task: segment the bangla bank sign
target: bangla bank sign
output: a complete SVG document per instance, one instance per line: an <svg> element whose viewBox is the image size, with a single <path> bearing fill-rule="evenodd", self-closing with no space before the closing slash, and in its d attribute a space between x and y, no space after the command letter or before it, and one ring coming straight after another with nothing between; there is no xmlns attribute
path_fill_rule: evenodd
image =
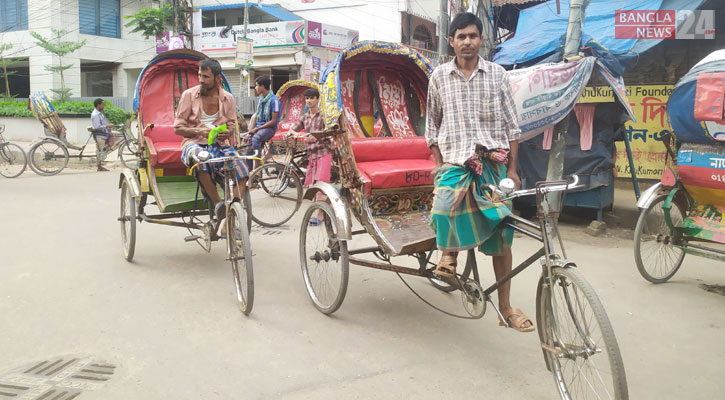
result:
<svg viewBox="0 0 725 400"><path fill-rule="evenodd" d="M247 25L247 38L252 40L254 48L307 45L334 49L338 50L345 48L358 41L359 35L357 31L330 25L308 21L301 20L297 21L285 21ZM243 38L244 25L233 25L235 26L201 28L194 41L196 51L209 52L224 50L235 51L238 38Z"/></svg>
<svg viewBox="0 0 725 400"><path fill-rule="evenodd" d="M277 22L247 25L247 38L253 40L254 47L268 47L305 45L305 21L284 21L282 22ZM233 25L235 26L202 28L195 44L197 50L204 52L227 50L236 51L237 39L243 37L244 25Z"/></svg>

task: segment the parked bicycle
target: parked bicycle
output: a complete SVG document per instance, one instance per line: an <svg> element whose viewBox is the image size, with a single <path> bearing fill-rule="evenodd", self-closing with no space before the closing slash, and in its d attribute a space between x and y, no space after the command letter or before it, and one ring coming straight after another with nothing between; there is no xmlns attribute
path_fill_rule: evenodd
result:
<svg viewBox="0 0 725 400"><path fill-rule="evenodd" d="M91 159L97 158L99 153L102 158L101 162L111 153L118 150L118 157L127 168L138 169L138 141L130 132L126 124L116 124L111 127L112 132L110 136L113 140L113 144L104 150L99 148L94 139L96 153L89 155L84 155L84 151L94 136L90 127L88 129L89 135L84 145L79 147L68 142L64 136L57 135L52 132L32 145L29 152L29 160L31 169L40 175L51 176L60 173L67 165L70 158L77 158L82 161L84 157ZM78 150L79 154L70 154L68 149Z"/></svg>
<svg viewBox="0 0 725 400"><path fill-rule="evenodd" d="M5 125L0 123L0 175L1 175L7 178L14 178L22 174L26 168L27 164L27 156L21 147L15 144L5 141L2 135L5 129Z"/></svg>
<svg viewBox="0 0 725 400"><path fill-rule="evenodd" d="M306 153L305 149L299 150L297 144L298 138L288 137L285 140L285 155L281 162L276 161L270 156L265 157L265 153L269 154L269 145L265 143L262 158L265 162L250 173L248 187L252 189L251 193L252 201L254 205L253 212L251 216L253 221L265 227L273 227L281 225L288 221L300 207L302 200L302 181L306 172L301 165L306 162Z"/></svg>

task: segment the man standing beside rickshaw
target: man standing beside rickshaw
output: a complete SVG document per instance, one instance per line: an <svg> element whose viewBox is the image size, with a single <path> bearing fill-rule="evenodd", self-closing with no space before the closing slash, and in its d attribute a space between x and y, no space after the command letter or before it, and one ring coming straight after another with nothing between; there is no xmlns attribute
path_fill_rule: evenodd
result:
<svg viewBox="0 0 725 400"><path fill-rule="evenodd" d="M212 158L238 156L237 152L230 144L230 139L235 132L236 124L236 110L235 101L232 95L221 87L222 77L222 69L218 61L211 59L205 59L200 62L198 75L199 79L199 85L189 88L182 93L176 112L174 130L176 134L184 137L181 146L182 150L182 161L188 168L196 163L196 158L200 152L205 150L209 152ZM217 219L224 218L224 204L219 195L213 178L217 169L221 167L222 163L208 164L200 164L197 168L197 177L205 193L215 206L215 215ZM239 199L243 198L248 172L246 165L242 160L233 161L236 177L235 194ZM225 124L228 130L220 131L213 144L208 144L209 133L212 129Z"/></svg>
<svg viewBox="0 0 725 400"><path fill-rule="evenodd" d="M440 277L449 278L455 276L458 252L476 247L482 252L492 256L496 279L499 280L511 271L513 231L500 223L511 213L510 205L497 201L483 188L487 183L496 185L504 178L511 178L519 188L520 182L516 169L520 131L517 122L516 110L507 76L503 68L480 57L479 50L482 40L482 21L473 14L463 12L455 17L449 28L449 43L454 48L456 56L453 60L438 67L431 76L428 90L426 139L436 161L435 198L431 215L431 223L436 232L436 241L442 255L434 273ZM535 329L531 320L520 310L510 306L510 280L500 286L498 291L499 309L509 326L521 332L529 332Z"/></svg>

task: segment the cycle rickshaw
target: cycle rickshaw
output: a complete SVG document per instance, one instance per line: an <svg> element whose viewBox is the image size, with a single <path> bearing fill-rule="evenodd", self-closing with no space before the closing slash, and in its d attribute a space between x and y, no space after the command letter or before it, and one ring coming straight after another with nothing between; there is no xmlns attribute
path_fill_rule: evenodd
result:
<svg viewBox="0 0 725 400"><path fill-rule="evenodd" d="M29 164L32 170L40 175L51 176L60 173L67 165L70 158L84 159L84 151L94 137L91 126L88 128L89 134L85 143L81 146L74 145L66 139L65 127L53 106L43 92L38 92L31 95L28 102L28 107L39 121L43 124L46 136L35 141L31 146L28 153ZM118 157L126 168L136 168L138 161L138 141L131 133L131 127L126 124L115 124L111 129L111 136L115 142L106 149L100 149L95 140L93 142L96 152L91 155L86 155L85 158L96 158L101 157L103 162L109 153L118 150ZM78 151L78 154L69 154L69 149ZM126 122L131 123L130 119Z"/></svg>
<svg viewBox="0 0 725 400"><path fill-rule="evenodd" d="M654 283L665 283L679 270L686 253L725 261L725 150L725 115L723 111L725 92L725 50L718 50L702 60L678 81L671 94L667 106L667 113L674 135L665 135L667 161L661 181L646 190L638 201L638 206L641 211L635 230L635 261L640 274L647 280Z"/></svg>
<svg viewBox="0 0 725 400"><path fill-rule="evenodd" d="M277 132L271 140L264 146L262 158L265 162L250 174L249 186L259 190L251 191L251 198L254 205L253 221L265 227L273 227L281 225L290 220L302 204L302 183L304 179L305 167L307 163L304 138L293 139L287 136L288 132L306 111L303 93L307 88L318 87L315 83L299 80L286 82L277 92L282 108Z"/></svg>
<svg viewBox="0 0 725 400"><path fill-rule="evenodd" d="M182 93L187 89L198 84L199 62L208 56L192 50L182 49L159 54L143 69L138 79L133 107L138 111L140 161L138 170L124 169L120 175L119 186L121 190L120 215L121 234L124 256L129 263L134 257L137 223L145 222L189 229L190 235L184 239L188 242L196 242L208 253L211 249L211 242L226 238L228 259L231 263L237 298L241 311L246 314L251 312L254 297L252 256L249 234L249 214L251 210L248 193L241 202L234 199L231 189L236 178L232 170L232 161L249 158L248 156L227 157L208 159L200 157L200 162L225 164L222 170L224 191L219 194L224 199L226 215L226 235L220 234L223 222L213 217L213 209L205 200L195 178L181 161L181 136L175 134L173 125L175 110ZM153 203L160 212L153 214L147 213L146 208ZM228 83L224 77L224 90L230 91Z"/></svg>
<svg viewBox="0 0 725 400"><path fill-rule="evenodd" d="M313 202L306 211L301 223L299 254L304 283L313 305L323 314L331 314L341 306L347 292L349 263L429 279L434 286L445 292L460 291L463 306L470 319L482 318L489 302L503 321L505 320L491 299L491 295L503 283L538 261L543 271L537 285L536 323L546 366L551 371L562 398L568 399L585 397L627 399L628 393L624 367L614 333L603 306L592 288L567 258L560 241L561 253L556 248L553 240L559 209L550 208L549 196L577 187L577 177L571 181L541 182L533 189L507 193L495 187L488 188L503 200L526 195L537 195L539 223L535 223L513 215L505 222L514 230L542 242L542 247L503 278L484 289L480 282L474 249L463 252L465 268L452 279L437 278L432 274L435 267L435 233L428 224L433 198L434 160L422 134L426 102L428 77L432 69L427 60L415 51L401 45L379 42L360 42L343 51L335 62L322 73L321 81L326 130L314 136L334 138L333 158L340 171L340 181L334 184L317 183L306 191L304 197L311 201L317 192L323 192L330 202ZM367 247L353 246L355 235L369 234L377 245ZM413 268L392 262L398 256L412 256L419 267ZM323 213L321 225L310 227L309 220L317 213ZM363 229L353 230L353 216ZM440 311L451 314L438 308L419 295L422 300Z"/></svg>

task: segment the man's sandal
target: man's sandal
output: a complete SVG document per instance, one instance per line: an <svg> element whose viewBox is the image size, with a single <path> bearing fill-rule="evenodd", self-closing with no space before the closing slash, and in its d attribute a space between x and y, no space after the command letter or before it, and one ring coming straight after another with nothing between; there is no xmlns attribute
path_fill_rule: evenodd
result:
<svg viewBox="0 0 725 400"><path fill-rule="evenodd" d="M433 273L438 277L443 278L451 278L455 276L456 272L457 262L456 257L445 255L447 256L442 256L435 269Z"/></svg>
<svg viewBox="0 0 725 400"><path fill-rule="evenodd" d="M508 324L510 328L520 332L531 332L535 330L535 326L529 317L524 314L520 309L510 309L501 313ZM502 322L499 316L499 326L504 326L506 325ZM529 321L530 327L523 326Z"/></svg>

